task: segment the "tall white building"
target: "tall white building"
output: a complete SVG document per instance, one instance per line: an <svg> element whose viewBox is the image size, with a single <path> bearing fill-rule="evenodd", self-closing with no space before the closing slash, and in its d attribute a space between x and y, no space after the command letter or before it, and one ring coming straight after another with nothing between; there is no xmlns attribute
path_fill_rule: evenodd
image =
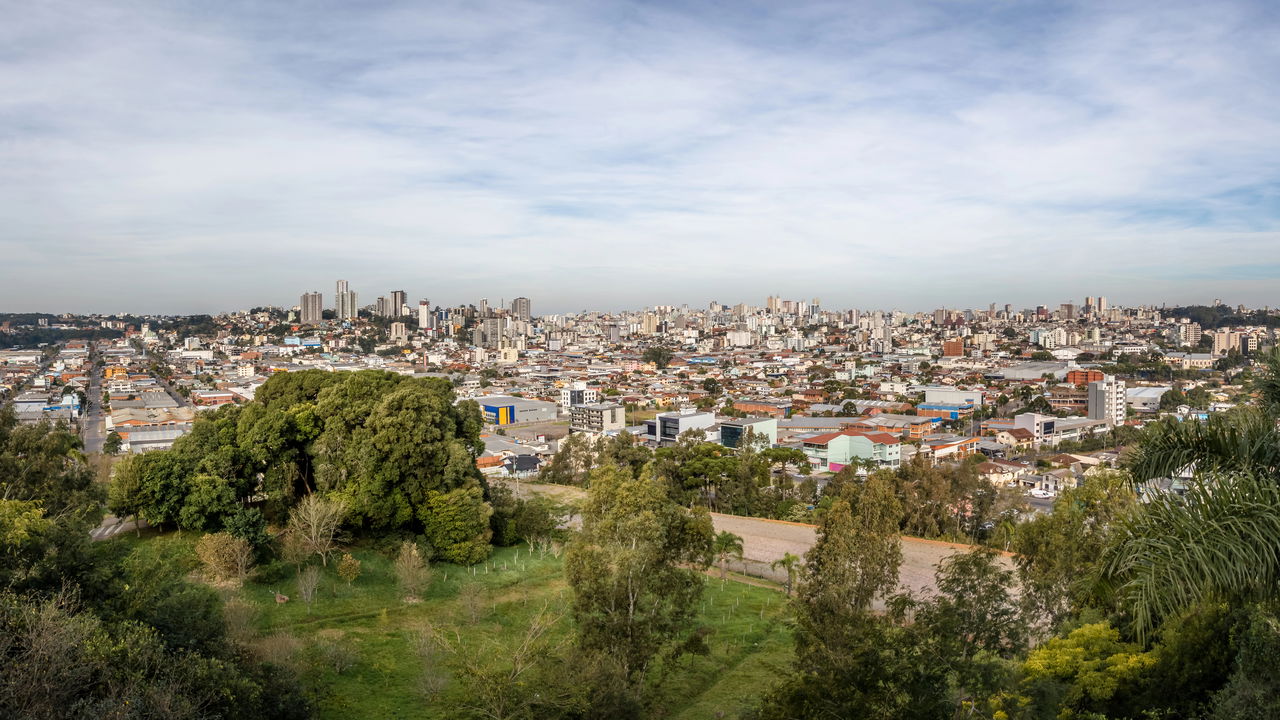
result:
<svg viewBox="0 0 1280 720"><path fill-rule="evenodd" d="M358 310L357 293L349 289L347 280L338 280L336 284L335 303L335 315L338 320L346 320L355 319L358 315Z"/></svg>
<svg viewBox="0 0 1280 720"><path fill-rule="evenodd" d="M1100 419L1107 420L1113 426L1124 424L1126 413L1126 387L1124 381L1105 375L1103 380L1093 382L1088 385L1088 415L1090 419Z"/></svg>
<svg viewBox="0 0 1280 720"><path fill-rule="evenodd" d="M431 310L429 300L423 299L418 303L418 325L419 329L429 329L431 320Z"/></svg>

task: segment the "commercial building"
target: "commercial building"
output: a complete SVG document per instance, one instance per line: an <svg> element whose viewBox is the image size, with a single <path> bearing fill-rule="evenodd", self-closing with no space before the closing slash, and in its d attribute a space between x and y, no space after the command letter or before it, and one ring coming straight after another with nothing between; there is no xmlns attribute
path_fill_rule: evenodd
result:
<svg viewBox="0 0 1280 720"><path fill-rule="evenodd" d="M720 422L720 443L729 448L737 448L749 432L756 437L767 437L769 448L778 442L778 420L774 418L745 418Z"/></svg>
<svg viewBox="0 0 1280 720"><path fill-rule="evenodd" d="M625 428L625 408L619 403L590 403L573 405L570 410L571 414L570 432L583 432L599 434L609 434L619 432Z"/></svg>
<svg viewBox="0 0 1280 720"><path fill-rule="evenodd" d="M511 308L512 314L515 319L525 321L530 321L532 317L531 314L531 301L525 297L517 297L512 301Z"/></svg>
<svg viewBox="0 0 1280 720"><path fill-rule="evenodd" d="M1126 389L1126 403L1137 412L1152 413L1159 411L1160 401L1163 395L1171 390L1171 386L1146 386L1144 387L1134 387Z"/></svg>
<svg viewBox="0 0 1280 720"><path fill-rule="evenodd" d="M476 398L485 421L495 425L508 425L520 423L551 421L556 419L559 411L555 403L511 396L485 396Z"/></svg>
<svg viewBox="0 0 1280 720"><path fill-rule="evenodd" d="M943 420L957 420L969 417L973 414L974 408L973 403L923 403L917 408L918 416L923 417L939 418Z"/></svg>
<svg viewBox="0 0 1280 720"><path fill-rule="evenodd" d="M734 401L733 408L741 412L778 418L790 418L792 411L792 403L783 401L747 400L747 399Z"/></svg>
<svg viewBox="0 0 1280 720"><path fill-rule="evenodd" d="M716 424L715 414L707 412L699 412L691 408L687 408L679 411L660 413L652 420L645 421L645 438L658 444L667 443L674 443L680 434L692 430L706 430Z"/></svg>
<svg viewBox="0 0 1280 720"><path fill-rule="evenodd" d="M964 342L963 338L945 339L942 344L942 357L959 357L964 356Z"/></svg>

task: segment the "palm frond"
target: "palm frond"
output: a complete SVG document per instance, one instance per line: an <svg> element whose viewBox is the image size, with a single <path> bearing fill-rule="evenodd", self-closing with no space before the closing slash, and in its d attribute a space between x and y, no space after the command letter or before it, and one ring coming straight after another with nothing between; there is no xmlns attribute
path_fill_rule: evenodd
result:
<svg viewBox="0 0 1280 720"><path fill-rule="evenodd" d="M1252 388L1260 394L1260 405L1265 413L1273 419L1280 418L1280 347L1276 347L1260 357L1264 372L1252 382Z"/></svg>
<svg viewBox="0 0 1280 720"><path fill-rule="evenodd" d="M1161 618L1170 616L1208 598L1243 599L1275 596L1280 572L1280 487L1272 479L1240 474L1220 476L1194 485L1185 496L1167 495L1156 497L1119 524L1102 564L1102 580L1116 590L1118 598L1131 611L1139 637L1144 638Z"/></svg>
<svg viewBox="0 0 1280 720"><path fill-rule="evenodd" d="M1190 466L1198 473L1254 472L1275 475L1280 468L1280 433L1273 418L1255 408L1243 408L1231 412L1211 414L1206 421L1166 419L1147 428L1141 441L1127 461L1130 472L1137 482L1171 476Z"/></svg>

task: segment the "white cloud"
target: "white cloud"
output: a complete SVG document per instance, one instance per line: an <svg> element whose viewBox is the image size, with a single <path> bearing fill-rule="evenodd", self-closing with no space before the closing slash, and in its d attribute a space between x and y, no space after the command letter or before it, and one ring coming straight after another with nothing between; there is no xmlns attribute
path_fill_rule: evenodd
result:
<svg viewBox="0 0 1280 720"><path fill-rule="evenodd" d="M1 32L0 119L0 257L7 257L0 306L17 309L198 311L281 301L346 276L369 299L395 286L445 303L526 294L546 310L759 298L773 291L863 307L1058 303L1095 293L1130 302L1228 299L1272 305L1274 278L1229 278L1212 267L1280 263L1276 189L1280 176L1280 97L1270 79L1280 70L1276 17L1266 4L1155 4L1135 9L1102 2L1042 13L981 3L904 10L895 4L722 6L719 15L695 15L676 5L483 3L299 6L175 6L139 4L13 4ZM84 280L49 294L45 277L60 269Z"/></svg>

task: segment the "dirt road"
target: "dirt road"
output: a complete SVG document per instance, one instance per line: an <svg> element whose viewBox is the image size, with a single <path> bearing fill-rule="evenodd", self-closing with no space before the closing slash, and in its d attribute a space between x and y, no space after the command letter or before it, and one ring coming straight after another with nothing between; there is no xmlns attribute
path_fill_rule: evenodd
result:
<svg viewBox="0 0 1280 720"><path fill-rule="evenodd" d="M785 579L785 571L771 569L770 564L789 552L802 558L816 540L816 529L813 525L712 513L712 518L716 531L729 531L743 538L744 560L740 567L737 562L731 563L731 569L781 582ZM900 587L919 593L933 591L935 564L952 554L967 550L968 546L938 541L902 537L903 561L900 570ZM550 495L562 501L569 501L585 496L584 490L572 487L538 484L520 483L520 494L536 493ZM1012 560L1006 556L1002 560L1008 567L1012 567Z"/></svg>

